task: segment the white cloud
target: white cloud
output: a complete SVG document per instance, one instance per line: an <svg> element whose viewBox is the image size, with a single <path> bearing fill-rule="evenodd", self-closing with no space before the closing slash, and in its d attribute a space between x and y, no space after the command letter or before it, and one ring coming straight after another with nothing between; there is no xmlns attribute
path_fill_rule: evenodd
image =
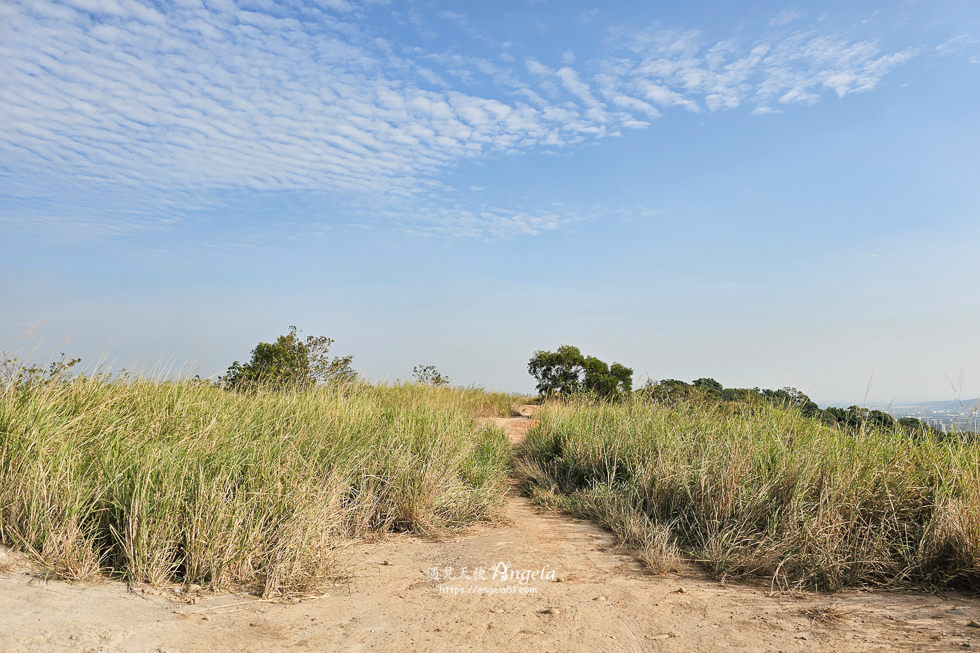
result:
<svg viewBox="0 0 980 653"><path fill-rule="evenodd" d="M542 76L549 76L553 74L552 70L535 59L530 57L525 59L525 64L529 72L535 75Z"/></svg>
<svg viewBox="0 0 980 653"><path fill-rule="evenodd" d="M602 88L604 97L633 97L664 108L675 106L696 112L704 107L711 111L734 109L746 101L766 106L768 102L814 104L828 90L840 97L873 89L887 73L916 55L913 49L892 53L882 53L876 41L849 41L842 38L805 32L796 32L781 38L743 42L734 38L707 44L701 32L646 29L634 34L628 46L630 56L620 59L603 74ZM775 24L784 25L803 16L796 13L782 15ZM626 103L620 99L617 104L625 107Z"/></svg>
<svg viewBox="0 0 980 653"><path fill-rule="evenodd" d="M427 188L436 173L455 160L485 153L577 142L574 131L592 129L580 116L451 91L429 91L408 80L387 77L393 65L411 69L412 63L398 60L383 43L362 38L325 13L316 24L228 7L229 13L171 7L164 15L129 0L74 0L72 8L24 2L8 6L0 36L0 158L6 192L63 188L136 187L164 196L174 191L206 193L241 188L257 190L304 190L410 196ZM440 81L438 75L417 70L422 81ZM330 9L345 10L344 3L333 2Z"/></svg>
<svg viewBox="0 0 980 653"><path fill-rule="evenodd" d="M769 21L768 25L771 27L781 27L789 24L795 21L806 17L805 13L797 9L791 8L786 8L778 13L774 18Z"/></svg>
<svg viewBox="0 0 980 653"><path fill-rule="evenodd" d="M799 31L773 39L707 41L699 31L643 29L621 40L625 46L598 59L579 63L570 49L555 68L529 56L516 66L509 44L490 40L464 15L446 10L440 17L468 30L499 54L495 61L453 53L430 53L383 40L366 27L359 6L349 0L322 0L290 14L290 4L260 0L185 2L151 7L135 0L15 1L0 5L0 192L6 197L74 197L77 208L53 207L47 217L75 226L104 214L108 232L171 226L184 215L222 204L221 194L241 192L321 192L344 198L377 196L413 199L445 191L439 175L462 159L523 150L551 150L650 126L649 121L672 109L720 111L751 103L754 114L777 113L772 104L808 104L831 92L840 97L873 89L886 74L912 57L916 51L883 52L877 43ZM463 208L466 219L433 218L444 230L455 224L465 233L539 233L563 222L549 213ZM20 228L46 218L25 200L0 207L0 222ZM418 30L428 30L424 17L412 8L406 18ZM783 12L774 24L785 25L802 17Z"/></svg>
<svg viewBox="0 0 980 653"><path fill-rule="evenodd" d="M391 211L386 214L387 219L399 224L408 232L416 235L468 239L495 240L512 238L516 236L533 236L544 232L556 230L564 225L586 218L577 214L542 211L511 210L485 206L475 209L431 205L414 209L410 214L402 211Z"/></svg>
<svg viewBox="0 0 980 653"><path fill-rule="evenodd" d="M979 41L970 34L963 34L958 36L951 38L935 47L936 51L942 54L948 54L977 43Z"/></svg>

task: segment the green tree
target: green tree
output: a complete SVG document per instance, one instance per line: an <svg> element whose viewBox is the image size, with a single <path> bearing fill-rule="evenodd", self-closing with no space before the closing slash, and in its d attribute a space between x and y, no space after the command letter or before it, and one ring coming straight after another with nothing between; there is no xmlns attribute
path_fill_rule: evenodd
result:
<svg viewBox="0 0 980 653"><path fill-rule="evenodd" d="M797 407L804 416L811 417L816 417L820 415L820 410L818 405L814 402L803 392L793 387L786 387L776 390L765 389L760 391L762 396L774 403Z"/></svg>
<svg viewBox="0 0 980 653"><path fill-rule="evenodd" d="M658 382L649 379L641 391L643 396L648 399L657 402L671 404L675 404L685 400L689 399L694 391L693 386L677 379L665 379Z"/></svg>
<svg viewBox="0 0 980 653"><path fill-rule="evenodd" d="M722 396L723 387L721 383L712 378L706 378L702 377L697 379L692 382L692 387L699 389L705 399L709 399L720 400Z"/></svg>
<svg viewBox="0 0 980 653"><path fill-rule="evenodd" d="M895 428L897 423L895 419L889 414L879 410L872 410L868 415L868 422L875 427L884 430L890 430Z"/></svg>
<svg viewBox="0 0 980 653"><path fill-rule="evenodd" d="M927 423L914 417L904 417L898 420L898 426L910 432L928 431L930 428Z"/></svg>
<svg viewBox="0 0 980 653"><path fill-rule="evenodd" d="M723 390L722 384L712 378L700 378L693 381L692 386L709 390L714 390L719 392Z"/></svg>
<svg viewBox="0 0 980 653"><path fill-rule="evenodd" d="M605 399L615 399L632 391L632 378L633 370L618 363L609 365L595 357L583 355L577 347L562 344L555 352L537 351L529 361L528 371L537 381L537 390L544 397L559 396L565 397L581 393L590 393Z"/></svg>
<svg viewBox="0 0 980 653"><path fill-rule="evenodd" d="M252 352L251 360L245 364L235 361L220 380L228 389L245 390L260 387L279 389L301 389L323 383L354 382L358 376L351 366L352 356L329 358L328 351L334 340L323 336L308 336L305 340L301 339L295 326L290 326L288 334L279 336L274 343L260 342Z"/></svg>
<svg viewBox="0 0 980 653"><path fill-rule="evenodd" d="M423 366L415 366L413 369L413 377L416 383L438 387L447 386L451 383L450 378L439 373L436 367L432 365L425 365Z"/></svg>

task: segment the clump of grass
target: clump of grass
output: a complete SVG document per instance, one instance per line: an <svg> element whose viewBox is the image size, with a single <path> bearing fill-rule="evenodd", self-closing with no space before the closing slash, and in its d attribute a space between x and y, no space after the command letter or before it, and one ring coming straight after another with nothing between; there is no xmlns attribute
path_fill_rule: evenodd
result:
<svg viewBox="0 0 980 653"><path fill-rule="evenodd" d="M348 543L399 531L434 537L497 517L503 501L511 449L502 430L480 425L474 415L510 409L505 396L481 396L480 391L358 384L316 388L299 392L231 393L203 382L84 377L40 383L9 382L0 388L0 542L25 552L62 578L108 575L155 584L174 582L249 589L267 596L310 591L344 573L342 551Z"/></svg>
<svg viewBox="0 0 980 653"><path fill-rule="evenodd" d="M798 611L800 615L809 619L811 623L832 624L839 624L845 620L847 614L834 606L819 607L803 608Z"/></svg>
<svg viewBox="0 0 980 653"><path fill-rule="evenodd" d="M399 401L414 405L436 407L458 411L477 417L507 417L519 415L521 407L532 402L533 396L487 391L481 387L450 387L411 383L400 383L385 387L392 397L400 397Z"/></svg>
<svg viewBox="0 0 980 653"><path fill-rule="evenodd" d="M775 585L827 589L869 585L980 589L980 447L965 442L927 438L917 442L890 431L846 432L802 416L799 412L772 406L682 404L673 408L635 400L618 405L589 403L551 404L537 413L537 423L518 452L517 469L524 486L536 499L600 521L650 553L654 569L671 568L676 550L705 565L718 578L746 576L769 578Z"/></svg>

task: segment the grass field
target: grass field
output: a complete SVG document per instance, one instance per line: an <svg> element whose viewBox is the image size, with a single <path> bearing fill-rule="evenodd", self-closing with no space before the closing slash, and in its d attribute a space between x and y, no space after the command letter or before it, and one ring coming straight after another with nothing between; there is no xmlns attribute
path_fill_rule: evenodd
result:
<svg viewBox="0 0 980 653"><path fill-rule="evenodd" d="M510 446L501 430L481 426L476 417L510 413L524 398L475 390L438 388L407 384L391 386L356 384L289 393L237 394L203 383L81 377L64 383L7 384L0 388L0 542L26 552L59 577L82 578L103 574L154 584L171 582L243 588L268 596L310 591L344 573L345 545L398 530L432 537L497 517L502 504L511 456Z"/></svg>
<svg viewBox="0 0 980 653"><path fill-rule="evenodd" d="M154 584L181 583L248 590L268 596L309 592L344 575L350 544L400 531L435 537L499 517L512 464L523 486L539 504L593 519L613 529L654 571L668 571L688 560L700 562L720 578L762 576L778 586L835 589L858 586L980 589L980 447L953 439L912 439L898 431L844 431L771 404L690 403L668 406L634 399L612 405L588 401L545 404L515 458L503 431L481 425L478 418L513 414L528 397L411 384L327 386L300 392L233 393L207 383L84 376L55 382L8 383L0 387L0 542L25 552L60 578L82 578L105 575Z"/></svg>
<svg viewBox="0 0 980 653"><path fill-rule="evenodd" d="M980 446L927 438L917 442L895 432L848 432L825 426L796 412L768 405L684 404L670 408L636 400L614 405L587 403L549 404L537 414L540 420L517 453L516 470L525 488L538 503L599 521L614 530L624 542L640 554L654 570L664 571L678 566L683 558L700 561L719 578L746 576L769 578L776 586L832 589L860 586L903 586L980 589Z"/></svg>

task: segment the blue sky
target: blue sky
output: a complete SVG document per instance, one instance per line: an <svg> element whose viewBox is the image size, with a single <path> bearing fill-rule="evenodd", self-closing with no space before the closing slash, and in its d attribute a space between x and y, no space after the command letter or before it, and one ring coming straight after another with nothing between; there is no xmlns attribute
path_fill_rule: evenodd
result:
<svg viewBox="0 0 980 653"><path fill-rule="evenodd" d="M58 347L87 361L216 373L296 323L308 334L325 334L371 379L409 378L413 365L434 364L457 383L531 391L525 364L534 351L568 344L635 368L635 380L711 376L728 386L799 387L818 401L884 405L892 401L951 398L979 393L980 243L980 7L976 2L674 3L507 2L472 3L329 0L33 1L0 3L0 346L43 357Z"/></svg>

